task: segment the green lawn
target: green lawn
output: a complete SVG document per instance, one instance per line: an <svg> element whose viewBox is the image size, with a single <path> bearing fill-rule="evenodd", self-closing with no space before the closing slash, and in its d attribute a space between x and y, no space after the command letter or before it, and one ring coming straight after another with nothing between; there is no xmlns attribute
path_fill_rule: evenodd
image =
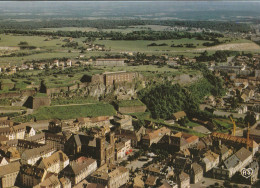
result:
<svg viewBox="0 0 260 188"><path fill-rule="evenodd" d="M118 103L117 103L119 107L123 107L138 106L144 106L144 104L139 100L121 100L123 101L118 101Z"/></svg>
<svg viewBox="0 0 260 188"><path fill-rule="evenodd" d="M193 127L200 126L200 124L190 121L187 123L184 124L189 127Z"/></svg>
<svg viewBox="0 0 260 188"><path fill-rule="evenodd" d="M98 103L96 104L81 105L63 106L62 106L41 107L32 115L38 120L45 120L58 118L59 119L74 119L80 117L89 117L106 116L110 116L115 115L116 112L113 106L109 104Z"/></svg>

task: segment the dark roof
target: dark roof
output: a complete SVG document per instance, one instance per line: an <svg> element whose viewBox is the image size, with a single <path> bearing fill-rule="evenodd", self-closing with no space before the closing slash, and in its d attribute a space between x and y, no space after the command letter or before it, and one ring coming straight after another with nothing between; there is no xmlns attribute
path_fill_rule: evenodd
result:
<svg viewBox="0 0 260 188"><path fill-rule="evenodd" d="M81 146L82 145L79 135L74 135L74 137L77 147Z"/></svg>
<svg viewBox="0 0 260 188"><path fill-rule="evenodd" d="M33 177L37 179L41 179L43 177L44 173L44 169L39 168L35 166L27 165L23 165L21 168L21 173Z"/></svg>
<svg viewBox="0 0 260 188"><path fill-rule="evenodd" d="M235 153L235 154L239 160L243 162L244 161L251 155L253 154L248 150L246 148L242 147L240 150Z"/></svg>
<svg viewBox="0 0 260 188"><path fill-rule="evenodd" d="M2 176L16 172L18 172L20 169L20 162L12 162L14 163L10 163L6 165L2 166L0 166L0 177Z"/></svg>
<svg viewBox="0 0 260 188"><path fill-rule="evenodd" d="M29 133L31 131L32 127L28 126L26 126L26 133Z"/></svg>
<svg viewBox="0 0 260 188"><path fill-rule="evenodd" d="M150 174L145 182L146 185L154 186L156 184L156 180L159 178L151 175Z"/></svg>
<svg viewBox="0 0 260 188"><path fill-rule="evenodd" d="M224 164L227 170L228 169L236 166L240 161L237 157L236 155L232 155L232 156L228 158L228 159L224 161Z"/></svg>

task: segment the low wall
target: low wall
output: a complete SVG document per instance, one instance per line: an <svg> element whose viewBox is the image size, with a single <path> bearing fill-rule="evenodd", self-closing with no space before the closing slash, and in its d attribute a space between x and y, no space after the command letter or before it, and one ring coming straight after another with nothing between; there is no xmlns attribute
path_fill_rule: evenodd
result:
<svg viewBox="0 0 260 188"><path fill-rule="evenodd" d="M145 112L147 108L145 107L147 106L132 106L128 107L119 107L118 110L120 113L134 113L141 112Z"/></svg>

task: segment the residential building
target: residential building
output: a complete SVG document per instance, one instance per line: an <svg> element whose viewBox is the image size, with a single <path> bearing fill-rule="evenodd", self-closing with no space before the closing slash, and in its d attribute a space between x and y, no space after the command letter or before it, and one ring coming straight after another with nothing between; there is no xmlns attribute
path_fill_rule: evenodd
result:
<svg viewBox="0 0 260 188"><path fill-rule="evenodd" d="M129 179L129 170L121 166L118 167L110 166L109 167L105 165L104 166L100 168L96 171L90 176L89 181L93 183L98 183L108 187L109 188L118 188L128 183Z"/></svg>
<svg viewBox="0 0 260 188"><path fill-rule="evenodd" d="M196 163L192 163L190 166L190 170L189 168L188 171L186 173L190 174L190 183L196 184L198 182L202 180L203 176L203 170L202 166L195 162Z"/></svg>
<svg viewBox="0 0 260 188"><path fill-rule="evenodd" d="M69 165L69 159L66 154L61 151L57 151L50 156L41 160L40 165L39 163L38 167L44 169L48 172L57 173L57 174L62 170L68 165Z"/></svg>
<svg viewBox="0 0 260 188"><path fill-rule="evenodd" d="M153 143L157 143L162 139L164 135L170 135L171 131L171 130L165 127L162 127L162 128L155 130L152 131L148 133L142 137L142 141L143 145L150 147Z"/></svg>
<svg viewBox="0 0 260 188"><path fill-rule="evenodd" d="M44 180L35 186L32 187L34 188L62 188L61 183L59 180L58 176L56 176L58 175L53 173L50 173L46 174L46 176Z"/></svg>
<svg viewBox="0 0 260 188"><path fill-rule="evenodd" d="M14 124L14 122L10 120L9 120L6 118L2 119L0 119L0 128L8 127L12 127Z"/></svg>
<svg viewBox="0 0 260 188"><path fill-rule="evenodd" d="M20 170L20 163L18 162L14 162L3 166L0 166L0 187L4 188L16 186L15 185L18 174Z"/></svg>
<svg viewBox="0 0 260 188"><path fill-rule="evenodd" d="M119 159L123 158L132 151L131 148L131 139L123 138L119 139L121 140L117 140L117 143L115 145L115 160L119 160Z"/></svg>
<svg viewBox="0 0 260 188"><path fill-rule="evenodd" d="M251 152L243 147L234 154L232 156L225 160L223 165L219 167L215 167L213 170L213 175L215 178L222 179L229 179L238 171L242 168L246 166L251 162L252 162L252 152Z"/></svg>
<svg viewBox="0 0 260 188"><path fill-rule="evenodd" d="M124 115L118 114L119 115L115 116L114 115L113 124L121 129L130 130L132 130L133 132L134 128L132 124L132 117L128 115Z"/></svg>
<svg viewBox="0 0 260 188"><path fill-rule="evenodd" d="M25 138L31 137L35 135L36 133L36 132L33 127L29 126L26 126Z"/></svg>
<svg viewBox="0 0 260 188"><path fill-rule="evenodd" d="M21 124L17 125L9 127L0 128L0 136L6 136L9 140L18 139L24 139L25 137L25 129L26 129L25 125Z"/></svg>
<svg viewBox="0 0 260 188"><path fill-rule="evenodd" d="M147 130L143 127L141 127L138 131L134 131L130 130L120 129L120 130L116 132L116 138L126 138L131 139L131 146L133 147L137 147L138 145L141 141L142 136L145 135L145 130Z"/></svg>
<svg viewBox="0 0 260 188"><path fill-rule="evenodd" d="M97 169L97 161L93 159L84 157L81 157L74 161L73 161L61 171L61 175L70 179L72 186L76 185L86 178L91 174Z"/></svg>
<svg viewBox="0 0 260 188"><path fill-rule="evenodd" d="M14 140L9 140L6 144L7 146L12 147L16 147L17 149L20 153L21 155L25 150L30 149L31 149L43 146L43 144L40 144L36 142L32 142L27 140L20 139L16 139Z"/></svg>
<svg viewBox="0 0 260 188"><path fill-rule="evenodd" d="M57 134L46 132L45 135L45 142L46 144L51 146L55 148L57 150L65 151L64 150L64 146L67 140L67 139L66 135L62 134Z"/></svg>
<svg viewBox="0 0 260 188"><path fill-rule="evenodd" d="M24 151L21 156L21 163L24 164L28 164L33 165L41 158L45 158L50 156L52 156L50 155L56 151L54 147L47 145L43 145L45 146L37 147L39 148L29 149Z"/></svg>
<svg viewBox="0 0 260 188"><path fill-rule="evenodd" d="M46 144L45 141L45 134L43 131L42 133L34 135L34 136L26 138L26 140L39 143L42 144Z"/></svg>
<svg viewBox="0 0 260 188"><path fill-rule="evenodd" d="M225 145L221 144L222 145L216 145L218 146L214 147L213 152L214 152L220 156L220 161L223 161L229 157L231 152L230 151Z"/></svg>
<svg viewBox="0 0 260 188"><path fill-rule="evenodd" d="M204 155L202 159L201 164L203 168L204 172L208 172L209 171L215 167L219 164L219 155L209 150L210 151L207 151Z"/></svg>
<svg viewBox="0 0 260 188"><path fill-rule="evenodd" d="M31 187L35 186L44 181L45 177L46 177L47 173L44 169L39 168L35 166L33 166L26 164L27 165L22 165L20 169L20 185L21 183L23 187Z"/></svg>
<svg viewBox="0 0 260 188"><path fill-rule="evenodd" d="M177 180L178 188L190 188L190 179L189 175L184 172L182 172L178 175L177 176Z"/></svg>

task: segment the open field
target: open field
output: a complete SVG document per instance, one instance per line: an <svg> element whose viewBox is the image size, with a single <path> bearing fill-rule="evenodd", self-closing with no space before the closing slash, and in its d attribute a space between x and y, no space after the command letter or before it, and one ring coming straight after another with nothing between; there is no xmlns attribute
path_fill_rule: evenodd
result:
<svg viewBox="0 0 260 188"><path fill-rule="evenodd" d="M112 51L117 51L119 52L124 51L143 52L163 51L180 51L191 50L195 48L177 47L171 47L172 44L178 45L180 44L193 43L193 44L198 47L196 48L203 47L201 43L208 42L208 41L197 40L192 38L193 39L189 39L185 38L184 39L172 40L159 40L155 41L141 40L132 41L116 40L99 40L95 41L95 43L104 45L108 48L111 48ZM152 43L161 44L165 43L168 46L146 46Z"/></svg>
<svg viewBox="0 0 260 188"><path fill-rule="evenodd" d="M145 53L151 55L160 55L164 54L173 55L183 55L191 58L197 55L201 52L206 50L213 53L217 50L229 50L248 51L259 52L260 48L257 44L245 39L241 39L233 40L228 43L210 47L206 47L202 45L204 42L208 42L210 41L197 40L193 38L189 39L184 37L183 39L173 40L159 40L155 41L141 40L132 41L118 40L101 40L97 39L94 43L104 45L106 49L110 49L112 51L90 51L84 53L86 59L92 56L103 56L106 54L112 55L124 52L140 52ZM14 53L19 55L19 53L25 53L25 55L18 57L17 55L13 57L1 57L0 64L18 64L26 61L50 59L63 58L61 57L70 58L77 58L80 54L80 50L69 47L63 47L61 46L67 43L62 40L69 38L67 37L62 37L58 39L45 40L50 37L44 36L27 36L7 34L0 34L0 51L2 48L2 52L6 54ZM35 46L38 48L34 50L19 50L19 46L18 44L22 41L28 42L29 46ZM153 29L161 30L166 28L163 26L136 26L133 28L126 28L129 29L144 28L153 27ZM78 47L86 47L83 41L87 38L84 37L80 38L73 39L74 42L78 42ZM172 44L176 45L193 44L197 47L196 48L178 47L171 47ZM166 44L166 46L147 46L152 43L161 44ZM59 28L60 29L65 29L69 30L73 28ZM220 40L225 40L228 38L223 38ZM75 28L73 29L84 29L82 28ZM124 31L124 29L120 29L118 30ZM91 29L90 27L85 29ZM68 51L72 51L69 53Z"/></svg>
<svg viewBox="0 0 260 188"><path fill-rule="evenodd" d="M59 106L43 107L39 108L36 112L33 113L33 116L38 120L56 119L54 118L62 119L74 119L80 117L87 117L106 116L110 116L115 115L115 110L113 106L109 104L98 103L96 104L81 105L65 106Z"/></svg>
<svg viewBox="0 0 260 188"><path fill-rule="evenodd" d="M66 43L62 41L64 38L57 39L53 39L49 41L44 41L49 38L48 37L40 36L28 36L5 34L0 34L0 38L1 38L0 42L0 46L3 47L17 47L20 42L23 41L28 42L29 45L34 46L41 48L48 49L54 49L62 47L60 46Z"/></svg>

